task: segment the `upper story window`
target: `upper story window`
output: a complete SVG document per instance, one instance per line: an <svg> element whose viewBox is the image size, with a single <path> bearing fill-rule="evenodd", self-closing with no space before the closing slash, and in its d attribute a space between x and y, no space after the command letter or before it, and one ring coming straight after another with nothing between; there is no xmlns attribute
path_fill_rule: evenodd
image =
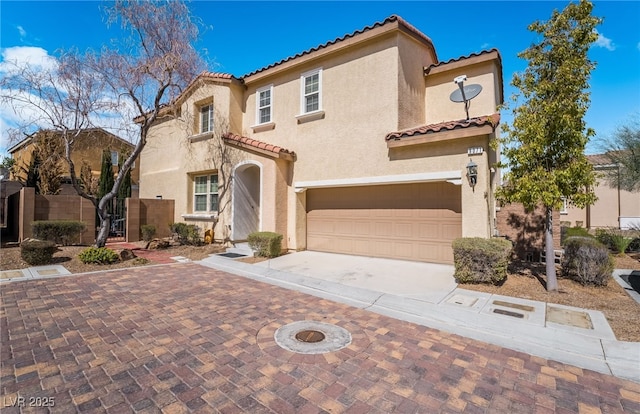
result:
<svg viewBox="0 0 640 414"><path fill-rule="evenodd" d="M204 133L213 131L213 106L214 105L211 104L200 107L200 124L199 132Z"/></svg>
<svg viewBox="0 0 640 414"><path fill-rule="evenodd" d="M214 213L218 211L218 174L209 174L211 175L194 176L194 197L193 208L194 212L210 212Z"/></svg>
<svg viewBox="0 0 640 414"><path fill-rule="evenodd" d="M301 113L303 114L322 110L322 69L319 68L301 75Z"/></svg>
<svg viewBox="0 0 640 414"><path fill-rule="evenodd" d="M273 93L273 85L266 86L268 87L261 88L256 91L256 106L257 110L256 117L256 124L263 124L272 122L272 115Z"/></svg>
<svg viewBox="0 0 640 414"><path fill-rule="evenodd" d="M119 153L116 151L112 150L110 151L111 159L111 164L114 166L118 166L119 164Z"/></svg>

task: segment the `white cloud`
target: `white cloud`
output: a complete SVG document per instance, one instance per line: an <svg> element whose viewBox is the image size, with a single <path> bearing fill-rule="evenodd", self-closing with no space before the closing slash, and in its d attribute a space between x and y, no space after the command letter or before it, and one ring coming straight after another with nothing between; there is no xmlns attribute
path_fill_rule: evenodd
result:
<svg viewBox="0 0 640 414"><path fill-rule="evenodd" d="M21 26L19 25L18 24L17 29L19 33L21 38L24 39L26 36L27 34L26 30Z"/></svg>
<svg viewBox="0 0 640 414"><path fill-rule="evenodd" d="M21 67L26 64L38 68L45 70L50 70L55 68L56 64L56 60L44 49L38 47L22 46L3 48L1 52L0 72L6 72L13 66Z"/></svg>
<svg viewBox="0 0 640 414"><path fill-rule="evenodd" d="M640 50L640 41L637 45L638 50Z"/></svg>
<svg viewBox="0 0 640 414"><path fill-rule="evenodd" d="M613 43L611 39L607 38L596 30L595 32L596 32L598 36L596 42L595 41L596 46L605 48L610 51L614 51L616 49L616 45Z"/></svg>

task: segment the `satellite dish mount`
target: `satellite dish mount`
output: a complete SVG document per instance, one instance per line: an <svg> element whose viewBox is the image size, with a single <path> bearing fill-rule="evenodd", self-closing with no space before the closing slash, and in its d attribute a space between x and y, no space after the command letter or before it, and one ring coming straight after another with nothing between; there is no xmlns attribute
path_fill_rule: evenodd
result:
<svg viewBox="0 0 640 414"><path fill-rule="evenodd" d="M454 102L464 102L465 106L466 120L469 120L469 112L470 100L474 98L479 95L482 90L482 86L478 84L473 84L465 86L464 83L467 79L467 75L458 76L454 79L454 83L458 84L459 89L452 92L450 96L450 100Z"/></svg>

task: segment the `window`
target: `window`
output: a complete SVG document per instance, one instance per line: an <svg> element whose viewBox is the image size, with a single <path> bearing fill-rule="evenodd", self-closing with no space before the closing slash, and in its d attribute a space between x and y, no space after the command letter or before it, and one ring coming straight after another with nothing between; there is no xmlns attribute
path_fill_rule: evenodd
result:
<svg viewBox="0 0 640 414"><path fill-rule="evenodd" d="M200 109L200 133L212 132L213 128L213 106L211 103L210 105L202 106Z"/></svg>
<svg viewBox="0 0 640 414"><path fill-rule="evenodd" d="M217 174L197 176L194 179L194 212L217 212L218 208L218 178Z"/></svg>
<svg viewBox="0 0 640 414"><path fill-rule="evenodd" d="M272 121L272 106L273 85L268 86L257 90L256 95L256 105L257 111L256 118L257 118L256 122L258 125L268 123Z"/></svg>
<svg viewBox="0 0 640 414"><path fill-rule="evenodd" d="M111 164L114 166L118 166L119 159L119 155L117 151L113 151L112 149L111 154Z"/></svg>
<svg viewBox="0 0 640 414"><path fill-rule="evenodd" d="M301 75L301 113L303 114L321 110L322 106L321 88L322 78L322 69L318 69Z"/></svg>
<svg viewBox="0 0 640 414"><path fill-rule="evenodd" d="M564 197L562 197L563 205L560 211L561 214L568 214L568 202L566 198Z"/></svg>

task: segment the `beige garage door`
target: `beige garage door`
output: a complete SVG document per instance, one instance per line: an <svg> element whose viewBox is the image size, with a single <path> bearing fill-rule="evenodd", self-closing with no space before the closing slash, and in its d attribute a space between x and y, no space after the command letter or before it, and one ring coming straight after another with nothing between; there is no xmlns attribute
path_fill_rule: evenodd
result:
<svg viewBox="0 0 640 414"><path fill-rule="evenodd" d="M307 190L307 246L309 250L440 263L453 263L452 241L461 236L461 196L460 187L447 183L421 183L409 184L315 189Z"/></svg>

